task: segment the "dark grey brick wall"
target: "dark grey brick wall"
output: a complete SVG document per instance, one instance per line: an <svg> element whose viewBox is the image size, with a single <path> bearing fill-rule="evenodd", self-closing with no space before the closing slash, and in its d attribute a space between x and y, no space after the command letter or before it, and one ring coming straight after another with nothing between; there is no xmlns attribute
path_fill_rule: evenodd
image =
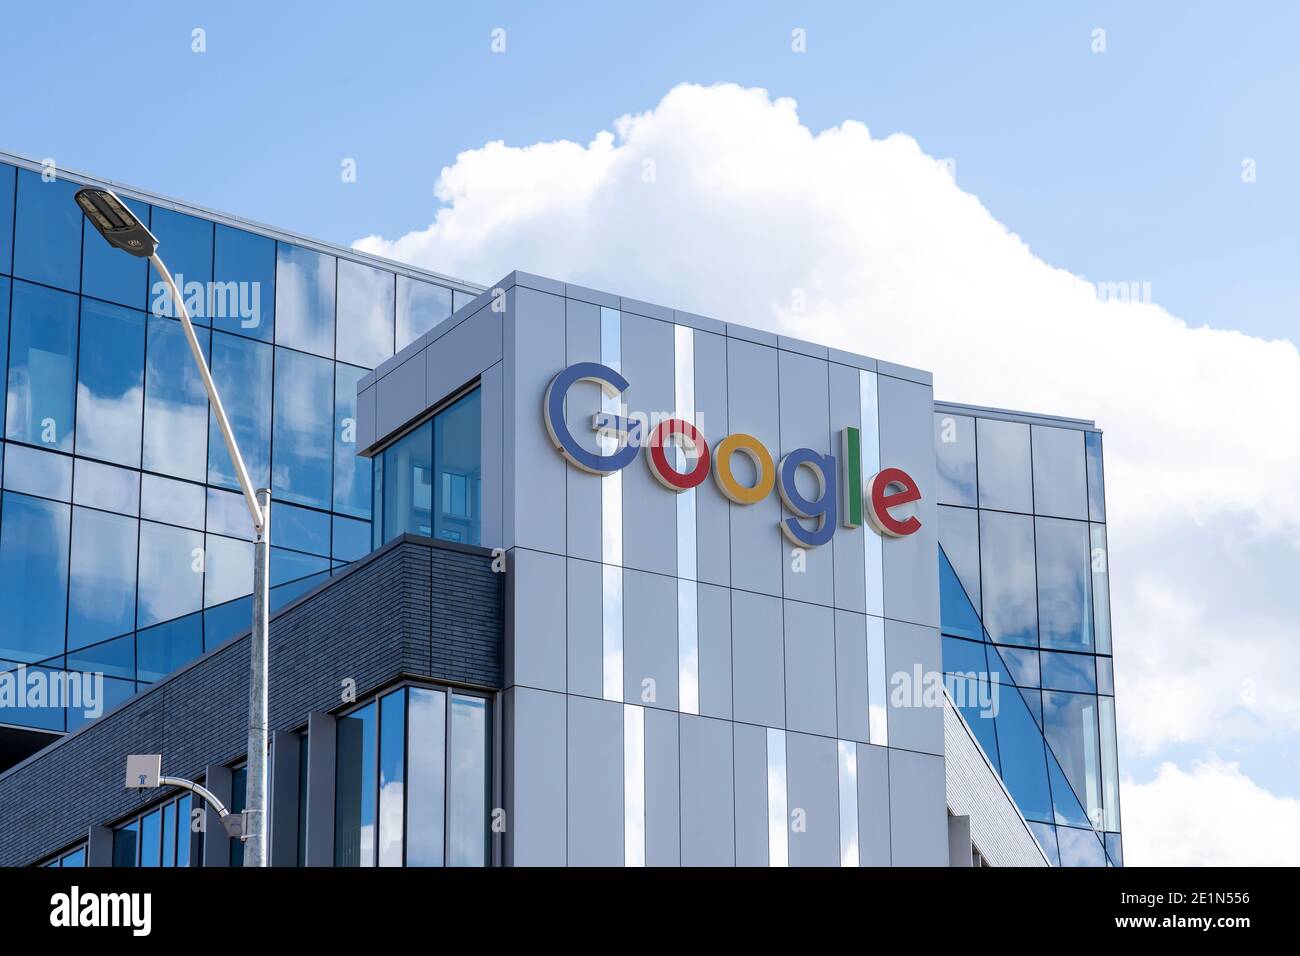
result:
<svg viewBox="0 0 1300 956"><path fill-rule="evenodd" d="M499 689L502 680L503 576L492 571L490 554L484 550L404 535L280 611L270 620L270 729L287 730L303 725L309 712L342 708L343 681L354 680L359 698L405 674ZM246 633L227 642L99 720L0 775L0 866L30 864L85 836L90 826L112 822L157 799L157 792L141 794L124 789L125 756L130 753L163 753L163 773L195 779L209 766L242 758L246 740L249 640Z"/></svg>

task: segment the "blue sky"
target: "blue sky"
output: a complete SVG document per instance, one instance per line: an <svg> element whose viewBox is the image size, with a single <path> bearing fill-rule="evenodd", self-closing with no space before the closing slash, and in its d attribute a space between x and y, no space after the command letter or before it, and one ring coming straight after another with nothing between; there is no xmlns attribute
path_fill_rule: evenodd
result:
<svg viewBox="0 0 1300 956"><path fill-rule="evenodd" d="M474 4L314 3L309 8L287 3L133 3L128 7L75 3L8 8L0 38L0 146L344 244L369 233L393 235L428 225L433 179L460 151L498 138L513 146L565 137L584 142L617 115L649 109L675 83L730 81L797 99L802 120L814 131L856 117L878 135L906 131L932 156L955 158L958 182L1043 258L1097 281L1151 281L1152 298L1188 321L1295 339L1300 309L1300 182L1292 173L1300 160L1294 93L1300 86L1300 7L1289 4L960 3ZM95 65L106 51L139 59L139 68L103 72ZM343 156L358 160L358 182L344 185L338 175ZM508 56L490 54L490 30L506 29ZM808 53L791 55L790 31L807 30ZM206 30L207 53L191 53L191 29ZM1106 29L1106 53L1092 53L1091 30ZM1256 160L1257 182L1240 182L1244 158Z"/></svg>

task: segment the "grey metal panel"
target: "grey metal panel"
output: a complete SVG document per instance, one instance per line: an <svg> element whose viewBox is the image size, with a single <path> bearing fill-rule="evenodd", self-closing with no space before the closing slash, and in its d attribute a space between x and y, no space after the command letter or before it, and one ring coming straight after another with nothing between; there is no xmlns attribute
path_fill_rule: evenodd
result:
<svg viewBox="0 0 1300 956"><path fill-rule="evenodd" d="M568 696L568 863L572 866L621 866L624 862L623 722L624 706L615 702Z"/></svg>
<svg viewBox="0 0 1300 956"><path fill-rule="evenodd" d="M574 284L565 283L565 295L569 298L616 310L620 308L620 298L616 295Z"/></svg>
<svg viewBox="0 0 1300 956"><path fill-rule="evenodd" d="M834 613L829 607L788 600L784 602L784 645L787 727L791 730L834 737L836 733L836 651Z"/></svg>
<svg viewBox="0 0 1300 956"><path fill-rule="evenodd" d="M866 630L866 617L860 614L836 610L834 619L837 722L837 735L840 739L869 742Z"/></svg>
<svg viewBox="0 0 1300 956"><path fill-rule="evenodd" d="M887 617L921 624L939 626L937 540L937 485L933 439L932 391L929 387L882 375L878 380L880 408L880 447L882 467L899 467L908 472L917 483L923 497L915 505L915 513L922 525L916 533L898 538L886 538L883 547L884 571L884 610Z"/></svg>
<svg viewBox="0 0 1300 956"><path fill-rule="evenodd" d="M229 867L230 841L217 813L213 810L210 804L205 804L204 820L203 867ZM232 771L227 767L219 765L209 765L205 771L205 785L221 803L227 807L231 806L232 782Z"/></svg>
<svg viewBox="0 0 1300 956"><path fill-rule="evenodd" d="M839 819L837 742L831 738L791 732L786 737L787 788L788 792L787 805L791 818L791 831L789 837L789 862L791 866L837 866L839 862Z"/></svg>
<svg viewBox="0 0 1300 956"><path fill-rule="evenodd" d="M423 356L415 356L395 368L376 383L376 430L379 441L384 441L426 409L425 396L425 364Z"/></svg>
<svg viewBox="0 0 1300 956"><path fill-rule="evenodd" d="M736 862L735 841L735 805L733 791L732 725L728 722L689 715L680 715L680 737L681 863L685 866L730 866Z"/></svg>
<svg viewBox="0 0 1300 956"><path fill-rule="evenodd" d="M699 710L702 715L729 719L732 715L732 656L731 593L728 589L700 583L697 588Z"/></svg>
<svg viewBox="0 0 1300 956"><path fill-rule="evenodd" d="M733 698L734 720L780 728L785 726L784 641L781 599L733 589L732 594L733 672Z"/></svg>
<svg viewBox="0 0 1300 956"><path fill-rule="evenodd" d="M603 695L602 618L602 571L600 565L592 562L569 559L567 563L568 572L567 591L567 655L568 689L570 693L599 698Z"/></svg>
<svg viewBox="0 0 1300 956"><path fill-rule="evenodd" d="M368 450L378 439L376 431L376 393L375 386L364 388L359 387L357 395L356 428L356 448L360 451Z"/></svg>
<svg viewBox="0 0 1300 956"><path fill-rule="evenodd" d="M678 706L677 589L675 578L626 569L623 575L624 599L623 651L624 669L624 699L628 702L675 710Z"/></svg>
<svg viewBox="0 0 1300 956"><path fill-rule="evenodd" d="M602 555L602 477L575 467L567 467L566 472L567 554L600 562ZM566 298L566 366L588 361L599 362L601 358L600 306ZM570 390L566 403L566 421L571 432L580 443L593 453L600 454L591 418L601 410L601 388L593 383L579 383Z"/></svg>
<svg viewBox="0 0 1300 956"><path fill-rule="evenodd" d="M327 713L313 712L308 716L308 769L307 780L308 792L306 834L307 845L306 862L308 866L332 867L334 862L334 837L336 762L336 719Z"/></svg>
<svg viewBox="0 0 1300 956"><path fill-rule="evenodd" d="M778 347L784 351L801 354L810 357L823 360L828 359L828 350L826 346L795 338L778 335Z"/></svg>
<svg viewBox="0 0 1300 956"><path fill-rule="evenodd" d="M770 332L730 323L726 323L726 332L728 337L776 348L778 344L778 336Z"/></svg>
<svg viewBox="0 0 1300 956"><path fill-rule="evenodd" d="M729 433L749 433L763 443L775 459L781 446L779 400L777 387L778 351L731 337L728 341L728 369ZM782 568L788 552L777 522L783 517L779 497L775 491L753 505L731 505L731 583L733 587L775 595L782 594ZM735 459L738 479L745 461L739 454Z"/></svg>
<svg viewBox="0 0 1300 956"><path fill-rule="evenodd" d="M676 573L676 503L674 494L663 487L651 474L644 451L622 471L623 507L623 566L671 575ZM675 406L674 332L671 324L624 312L621 325L622 371L630 386L623 398L630 412L651 415L671 415Z"/></svg>
<svg viewBox="0 0 1300 956"><path fill-rule="evenodd" d="M88 830L86 861L86 866L94 868L110 868L113 864L113 830L109 827L92 825ZM191 861L195 856L191 851ZM188 827L185 832L189 833Z"/></svg>
<svg viewBox="0 0 1300 956"><path fill-rule="evenodd" d="M563 297L565 293L565 284L555 279L517 270L509 274L502 282L497 284L498 287L507 288L512 284Z"/></svg>
<svg viewBox="0 0 1300 956"><path fill-rule="evenodd" d="M504 429L504 364L498 363L483 372L480 385L480 430L482 462L481 499L482 514L481 533L483 546L491 548L504 546L505 537L503 523L505 472L508 461L503 443Z"/></svg>
<svg viewBox="0 0 1300 956"><path fill-rule="evenodd" d="M834 607L865 613L865 571L863 535L875 533L864 527L848 528L843 525L844 515L841 511L840 524L831 542L834 568ZM830 412L830 447L839 460L840 480L844 479L846 469L842 459L842 430L848 427L860 427L861 411L859 387L861 375L858 369L831 362L829 370ZM847 495L855 493L861 497L863 489L859 488L854 492L842 488L840 507L844 507Z"/></svg>
<svg viewBox="0 0 1300 956"><path fill-rule="evenodd" d="M859 834L860 863L864 866L889 866L891 862L889 755L887 748L858 743L857 748Z"/></svg>
<svg viewBox="0 0 1300 956"><path fill-rule="evenodd" d="M565 500L567 464L547 436L541 413L543 397L552 378L565 366L564 299L518 286L508 293L507 358L506 371L511 383L506 406L508 432L506 446L511 473L505 499L510 515L506 523L506 546L516 545L564 554L566 531L565 514L559 503Z"/></svg>
<svg viewBox="0 0 1300 956"><path fill-rule="evenodd" d="M830 442L828 363L805 355L783 350L779 353L780 457L800 448L809 448L819 453L839 456L839 452ZM804 569L796 572L791 553L794 546L782 536L786 556L782 563L784 597L831 606L834 599L834 551L830 544L805 549L800 565ZM799 487L808 495L815 494L815 486L808 474L799 474ZM837 481L839 468L831 481ZM788 511L781 518L791 517ZM804 520L805 527L812 523Z"/></svg>
<svg viewBox="0 0 1300 956"><path fill-rule="evenodd" d="M932 386L933 382L933 376L930 372L878 359L877 368L880 374L893 377L923 385Z"/></svg>
<svg viewBox="0 0 1300 956"><path fill-rule="evenodd" d="M873 358L833 348L828 348L828 357L831 362L848 366L852 368L870 371L877 371L878 365L877 361Z"/></svg>
<svg viewBox="0 0 1300 956"><path fill-rule="evenodd" d="M298 850L299 767L300 755L299 737L292 732L277 730L271 733L270 804L270 834L268 861L271 867L297 866Z"/></svg>
<svg viewBox="0 0 1300 956"><path fill-rule="evenodd" d="M646 866L680 866L681 842L679 775L679 736L678 717L677 713L646 708L644 715L645 853Z"/></svg>
<svg viewBox="0 0 1300 956"><path fill-rule="evenodd" d="M727 340L723 336L699 332L694 335L695 397L697 421L712 449L729 433L727 381ZM716 483L710 479L695 488L696 502L697 580L726 586L730 585L730 503L719 490Z"/></svg>
<svg viewBox="0 0 1300 956"><path fill-rule="evenodd" d="M425 402L427 408L439 402L502 359L502 315L485 306L431 343L425 350L426 364L426 381Z"/></svg>
<svg viewBox="0 0 1300 956"><path fill-rule="evenodd" d="M566 659L567 631L565 602L558 600L558 596L566 593L566 559L561 556L517 547L512 552L512 565L507 578L506 687L516 684L563 692L566 687Z"/></svg>
<svg viewBox="0 0 1300 956"><path fill-rule="evenodd" d="M948 862L946 796L943 757L890 748L889 754L892 865L897 866L946 866Z"/></svg>
<svg viewBox="0 0 1300 956"><path fill-rule="evenodd" d="M680 310L673 310L673 320L675 324L690 326L696 330L708 332L725 337L726 331L726 324L719 320Z"/></svg>
<svg viewBox="0 0 1300 956"><path fill-rule="evenodd" d="M733 724L735 822L735 861L738 866L769 866L768 836L768 806L767 735L763 728L744 724Z"/></svg>
<svg viewBox="0 0 1300 956"><path fill-rule="evenodd" d="M621 296L620 303L621 311L651 318L666 323L673 323L673 310L663 306Z"/></svg>
<svg viewBox="0 0 1300 956"><path fill-rule="evenodd" d="M509 751L507 758L507 837L509 862L516 866L563 866L566 861L567 822L566 799L566 696L524 688L515 688L506 692Z"/></svg>
<svg viewBox="0 0 1300 956"><path fill-rule="evenodd" d="M938 629L885 619L886 668L890 676L888 713L888 738L891 746L934 754L943 754L943 694L939 689L937 702L929 695L916 689L918 670L923 681L927 681L934 675L942 676L941 641ZM896 706L896 681L910 693L905 695L906 706Z"/></svg>

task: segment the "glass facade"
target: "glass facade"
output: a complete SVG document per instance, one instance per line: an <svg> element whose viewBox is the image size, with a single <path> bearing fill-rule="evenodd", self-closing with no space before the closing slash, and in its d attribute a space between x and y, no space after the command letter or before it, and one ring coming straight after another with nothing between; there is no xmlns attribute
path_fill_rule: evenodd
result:
<svg viewBox="0 0 1300 956"><path fill-rule="evenodd" d="M962 712L1052 862L1057 865L1122 865L1101 441L1099 432L939 411L934 414L938 473L941 600L944 669ZM993 699L996 707L978 705Z"/></svg>
<svg viewBox="0 0 1300 956"><path fill-rule="evenodd" d="M84 219L73 199L77 184L0 162L0 482L0 669L86 669L103 674L107 708L249 626L252 551L249 524L226 450L165 287L147 263L111 248ZM356 383L365 372L450 314L457 294L443 286L257 233L196 213L126 197L132 209L160 240L159 253L177 280L254 483L273 489L272 605L284 604L371 548L371 463L355 455ZM477 541L477 485L447 439L441 461L450 509L430 516L440 536ZM68 732L88 719L81 710L27 709L0 712L0 723Z"/></svg>
<svg viewBox="0 0 1300 956"><path fill-rule="evenodd" d="M475 388L452 401L373 457L373 544L374 548L404 533L469 544L481 544L481 418L479 389Z"/></svg>
<svg viewBox="0 0 1300 956"><path fill-rule="evenodd" d="M336 732L335 835L334 861L336 866L486 866L490 862L491 766L492 731L488 698L459 691L412 686L399 688L338 719Z"/></svg>
<svg viewBox="0 0 1300 956"><path fill-rule="evenodd" d="M202 839L195 820L195 798L186 793L150 808L138 816L115 827L113 833L113 867L191 867L194 845ZM84 848L76 852L81 853L80 862L69 864L65 855L62 866L85 865Z"/></svg>

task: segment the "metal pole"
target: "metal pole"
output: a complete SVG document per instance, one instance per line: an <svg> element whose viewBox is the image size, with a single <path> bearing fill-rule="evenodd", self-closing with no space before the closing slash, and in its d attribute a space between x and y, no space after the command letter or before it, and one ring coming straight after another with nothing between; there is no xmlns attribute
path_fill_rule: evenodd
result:
<svg viewBox="0 0 1300 956"><path fill-rule="evenodd" d="M256 537L253 600L253 623L250 641L249 715L247 745L247 778L246 807L251 811L248 815L248 831L244 845L244 867L263 867L267 865L268 795L268 684L269 573L270 489L257 490L257 500L263 520L261 531Z"/></svg>
<svg viewBox="0 0 1300 956"><path fill-rule="evenodd" d="M252 629L250 639L250 694L247 760L246 816L248 823L244 840L244 863L246 867L266 866L266 831L268 819L267 752L268 730L268 610L270 490L262 489L255 492L180 292L165 265L156 252L149 258L168 287L250 513L255 533L255 556Z"/></svg>

